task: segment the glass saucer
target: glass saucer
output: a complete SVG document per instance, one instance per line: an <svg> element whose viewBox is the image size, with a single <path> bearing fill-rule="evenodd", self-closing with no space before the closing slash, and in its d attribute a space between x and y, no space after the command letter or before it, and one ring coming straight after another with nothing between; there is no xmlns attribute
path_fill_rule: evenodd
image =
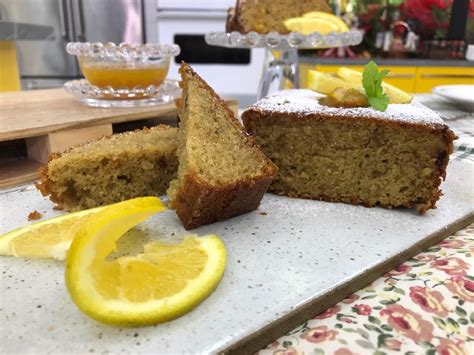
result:
<svg viewBox="0 0 474 355"><path fill-rule="evenodd" d="M89 84L86 79L68 81L64 85L64 89L78 100L86 105L96 107L124 107L154 106L168 103L180 96L180 89L177 80L166 80L158 87L151 85L145 88L140 87L136 87L132 89L123 88L119 89L114 89L109 86L104 88L100 88Z"/></svg>

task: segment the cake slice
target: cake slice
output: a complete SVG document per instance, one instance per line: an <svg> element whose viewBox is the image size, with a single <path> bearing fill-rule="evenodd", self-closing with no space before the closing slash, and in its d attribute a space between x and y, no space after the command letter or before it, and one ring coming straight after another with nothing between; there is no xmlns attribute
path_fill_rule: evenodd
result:
<svg viewBox="0 0 474 355"><path fill-rule="evenodd" d="M435 112L416 102L409 104L390 104L384 113L367 107L347 108L337 108L321 105L318 100L324 96L309 90L286 90L274 94L261 100L246 110L242 116L245 127L255 138L265 153L280 169L269 190L281 195L371 206L416 208L420 214L434 206L442 194L439 185L446 175L446 169L456 136Z"/></svg>
<svg viewBox="0 0 474 355"><path fill-rule="evenodd" d="M185 228L190 229L251 211L257 208L277 169L274 165L261 151L252 138L247 135L243 128L227 105L202 78L197 75L188 64L183 63L180 68L182 96L176 103L180 119L178 157L179 161L178 178L171 183L168 193L171 208L175 209Z"/></svg>
<svg viewBox="0 0 474 355"><path fill-rule="evenodd" d="M253 31L264 34L274 31L279 33L284 34L289 32L283 22L290 18L299 17L309 12L318 11L332 13L331 8L326 0L307 0L303 1L285 0L237 0L235 8L230 8L227 15L226 30L228 32L237 31L243 33L247 33Z"/></svg>
<svg viewBox="0 0 474 355"><path fill-rule="evenodd" d="M72 211L105 205L136 197L165 194L171 180L176 176L178 163L176 153L178 142L178 129L162 125L156 127L113 135L72 148L65 152L52 154L47 165L42 167L39 172L40 180L36 185L43 195L47 196L61 208Z"/></svg>

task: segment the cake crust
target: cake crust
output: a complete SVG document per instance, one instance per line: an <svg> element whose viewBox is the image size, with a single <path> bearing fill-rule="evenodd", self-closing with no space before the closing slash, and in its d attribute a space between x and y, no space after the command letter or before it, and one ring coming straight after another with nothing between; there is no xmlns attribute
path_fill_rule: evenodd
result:
<svg viewBox="0 0 474 355"><path fill-rule="evenodd" d="M223 220L249 212L257 209L263 196L272 180L272 176L263 176L257 179L247 181L243 181L233 184L228 184L220 187L212 186L203 181L195 174L192 173L185 176L185 181L182 189L173 201L172 206L176 211L183 225L187 230L196 228L202 225L208 224Z"/></svg>
<svg viewBox="0 0 474 355"><path fill-rule="evenodd" d="M335 197L330 194L320 193L302 193L288 188L288 186L275 183L271 185L269 190L277 194L293 197L321 200L331 202L341 202L372 207L377 205L388 208L402 207L409 208L416 208L419 213L424 214L429 208L434 208L442 193L439 188L442 179L446 179L446 170L450 155L453 151L453 141L457 137L437 114L418 103L399 105L389 105L387 112L379 112L369 108L334 108L320 105L317 100L323 96L308 90L286 90L269 96L261 100L247 109L242 115L244 125L249 132L255 135L265 153L271 158L279 159L282 151L274 152L279 148L265 143L266 127L273 126L279 127L283 131L287 129L304 129L300 127L319 127L332 122L343 127L366 127L373 130L375 126L399 132L404 130L412 132L412 136L418 134L434 136L442 147L434 158L435 162L428 188L431 192L422 199L418 198L397 203L382 203L362 198L356 194ZM274 181L281 179L279 174ZM280 166L280 174L284 169Z"/></svg>
<svg viewBox="0 0 474 355"><path fill-rule="evenodd" d="M189 79L195 81L200 87L204 89L209 97L219 108L224 110L229 121L240 133L247 146L251 148L256 159L260 160L262 164L260 171L251 178L240 178L233 182L215 184L204 180L197 171L190 168L177 180L173 181L168 191L170 199L170 207L175 209L185 229L191 229L255 210L259 205L262 198L278 169L261 151L254 139L246 133L244 129L235 117L233 112L227 105L201 77L187 64L183 63L179 70L182 78L180 85L184 92ZM177 99L176 104L180 117L185 117L185 99ZM179 157L181 148L178 148ZM180 139L186 139L183 135Z"/></svg>

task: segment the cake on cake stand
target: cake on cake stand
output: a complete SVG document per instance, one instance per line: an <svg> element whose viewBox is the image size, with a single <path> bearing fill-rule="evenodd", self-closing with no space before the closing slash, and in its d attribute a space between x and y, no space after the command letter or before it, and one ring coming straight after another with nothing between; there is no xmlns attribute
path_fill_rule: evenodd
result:
<svg viewBox="0 0 474 355"><path fill-rule="evenodd" d="M205 35L206 44L217 46L232 48L266 48L266 53L262 76L257 93L257 99L264 97L273 92L284 89L299 87L298 63L298 49L307 49L332 48L357 45L362 42L363 36L362 32L357 30L342 32L332 32L326 35L316 32L306 35L296 32L292 32L288 34L280 34L275 32L271 32L267 34L259 34L255 32L250 32L245 34L234 31L229 33L225 32L211 32Z"/></svg>

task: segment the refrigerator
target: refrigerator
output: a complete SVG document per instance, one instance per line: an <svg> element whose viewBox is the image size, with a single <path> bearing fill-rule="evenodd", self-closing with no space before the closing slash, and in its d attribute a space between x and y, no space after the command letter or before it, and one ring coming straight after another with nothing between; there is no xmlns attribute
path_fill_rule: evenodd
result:
<svg viewBox="0 0 474 355"><path fill-rule="evenodd" d="M32 89L56 87L61 86L68 80L82 77L76 58L67 54L65 49L68 42L77 41L86 42L144 43L147 39L145 28L145 11L156 13L156 0L0 0L0 21L8 21L24 23L47 25L54 27L54 39L50 41L16 41L17 55L22 85L22 89ZM153 32L152 23L150 28Z"/></svg>

